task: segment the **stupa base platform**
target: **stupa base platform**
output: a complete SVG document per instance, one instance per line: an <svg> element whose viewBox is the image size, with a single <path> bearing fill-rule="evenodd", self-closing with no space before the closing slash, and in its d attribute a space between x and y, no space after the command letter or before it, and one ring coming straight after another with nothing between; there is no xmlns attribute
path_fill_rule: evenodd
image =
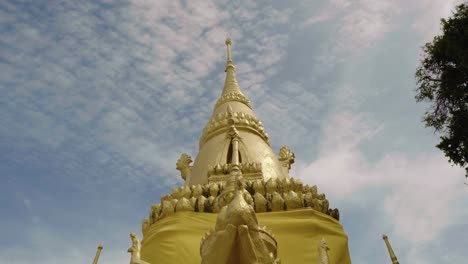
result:
<svg viewBox="0 0 468 264"><path fill-rule="evenodd" d="M278 243L278 255L283 264L317 263L321 238L325 238L329 248L328 252L330 263L351 264L348 246L348 239L340 223L333 218L312 209L307 208L298 210L260 213L256 214L260 226L266 226L274 235ZM153 264L201 263L200 250L200 242L203 235L211 229L216 223L217 214L211 213L185 212L178 212L157 221L152 225L146 233L141 245L141 259Z"/></svg>

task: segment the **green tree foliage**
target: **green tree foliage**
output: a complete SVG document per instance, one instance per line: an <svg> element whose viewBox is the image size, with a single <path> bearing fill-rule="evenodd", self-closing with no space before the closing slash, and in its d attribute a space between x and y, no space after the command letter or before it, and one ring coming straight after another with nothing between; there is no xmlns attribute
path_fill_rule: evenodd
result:
<svg viewBox="0 0 468 264"><path fill-rule="evenodd" d="M465 168L468 178L468 1L456 7L451 18L441 20L442 35L435 37L432 42L426 44L423 49L424 55L420 65L416 70L417 87L415 99L419 102L423 101L432 103L430 107L423 117L426 127L433 127L441 136L441 141L436 147L443 151L451 163Z"/></svg>

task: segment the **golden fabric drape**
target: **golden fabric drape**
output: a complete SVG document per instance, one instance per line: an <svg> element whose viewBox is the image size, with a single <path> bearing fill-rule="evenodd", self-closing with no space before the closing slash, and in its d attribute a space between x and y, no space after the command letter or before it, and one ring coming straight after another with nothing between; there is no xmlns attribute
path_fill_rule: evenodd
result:
<svg viewBox="0 0 468 264"><path fill-rule="evenodd" d="M311 209L302 209L300 210L260 213L256 214L260 226L267 226L276 237L278 244L278 254L283 264L298 264L302 263L313 264L317 262L319 241L324 237L329 247L330 264L351 264L347 237L340 223L331 217ZM202 235L213 227L216 221L217 214L189 212L180 212L162 219L153 224L148 231L142 242L141 258L153 264L168 264L197 263L201 262L199 250Z"/></svg>

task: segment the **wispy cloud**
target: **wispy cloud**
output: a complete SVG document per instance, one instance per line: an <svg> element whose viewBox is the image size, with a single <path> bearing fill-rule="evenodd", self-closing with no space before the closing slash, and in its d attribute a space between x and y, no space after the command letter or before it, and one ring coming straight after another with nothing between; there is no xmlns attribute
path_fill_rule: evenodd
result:
<svg viewBox="0 0 468 264"><path fill-rule="evenodd" d="M322 142L318 159L309 164L300 163L294 173L306 182L312 184L317 184L320 190L328 194L331 198L331 204L335 200L346 200L351 204L362 207L367 207L372 204L364 198L369 195L369 189L379 193L373 197L372 206L378 206L363 217L377 217L378 208L383 208L384 213L396 235L402 241L408 241L412 247L423 247L424 243L431 242L438 238L446 228L459 223L467 214L459 211L459 200L467 201L466 189L462 183L464 173L461 169L451 167L442 155L429 153L420 155L415 158L410 158L402 153L388 153L380 160L372 161L365 155L362 149L362 144L373 139L384 127L372 120L369 114L357 113L338 113L331 117L323 129ZM414 263L419 258L418 254L407 256L407 262Z"/></svg>
<svg viewBox="0 0 468 264"><path fill-rule="evenodd" d="M440 34L440 20L437 18L445 18L451 15L451 13L456 5L461 4L463 0L432 1L427 1L420 0L416 1L412 1L409 6L407 10L413 14L412 28L421 35L422 41L426 42L431 41L434 36Z"/></svg>
<svg viewBox="0 0 468 264"><path fill-rule="evenodd" d="M330 197L331 204L346 204L343 223L352 243L354 261L374 263L383 259L377 254L367 256L369 243L384 229L392 231L394 244L407 246L401 259L411 263L434 263L423 255L434 255L429 240L448 241L455 236L444 231L453 229L461 217L461 203L467 200L459 188L462 172L448 166L444 158L435 151L418 152L421 148L421 130L405 129L419 118L419 110L412 106L412 72L418 46L439 28L439 16L447 16L455 1L398 1L343 0L323 1L318 9L307 8L309 4L257 1L115 1L4 1L0 3L0 125L0 173L7 176L0 194L10 215L0 221L10 234L20 234L24 239L1 243L0 262L10 263L51 262L81 263L91 261L98 243L105 243L101 263L128 263L128 233L137 230L150 205L171 187L181 183L174 165L181 151L196 156L201 129L208 120L224 81L225 37L233 38L233 56L241 88L251 100L255 112L264 123L275 152L282 144L289 144L297 155L295 173L307 182L315 184ZM464 249L450 251L453 257L442 259L458 263ZM52 249L62 253L53 259L48 253ZM361 232L361 222L369 223L369 230Z"/></svg>
<svg viewBox="0 0 468 264"><path fill-rule="evenodd" d="M287 16L268 5L259 13L256 3L245 2L231 10L228 4L206 1L202 4L182 1L132 1L127 4L110 3L36 3L29 6L26 12L20 14L15 5L8 4L2 8L2 18L10 23L4 24L1 45L6 52L2 62L2 99L3 107L0 130L3 136L13 138L26 149L32 146L24 143L31 139L54 151L77 153L89 153L96 158L93 166L109 166L114 159L124 160L118 179L150 179L154 177L153 171L159 171L157 177L163 179L166 186L179 183L174 163L186 145L185 138L192 138L190 148L184 151L195 152L196 138L212 110L204 106L216 99L222 87L222 81L212 76L222 76L225 57L224 39L228 35L234 38L236 58L247 70L241 84L249 87L263 83L284 54L283 50L287 37L278 33L263 34L276 26L287 22ZM81 144L69 148L72 140ZM240 53L241 47L253 53ZM43 17L37 17L37 13L44 13ZM255 73L261 67L263 71Z"/></svg>
<svg viewBox="0 0 468 264"><path fill-rule="evenodd" d="M339 57L360 54L369 48L375 46L387 33L395 28L394 20L399 14L401 10L400 5L395 1L383 1L361 0L356 1L340 0L331 0L304 22L300 27L303 28L313 25L317 23L332 20L334 25L333 30L334 34L332 40L323 46L333 54L326 53L324 59L329 59L332 55Z"/></svg>
<svg viewBox="0 0 468 264"><path fill-rule="evenodd" d="M43 264L52 262L57 263L64 262L72 264L90 263L94 258L97 248L98 242L94 243L88 240L82 240L70 238L66 238L43 228L32 228L28 236L23 238L23 243L28 244L28 249L21 246L16 246L0 249L0 263L18 264L37 263ZM99 259L99 263L106 264L123 264L129 262L130 256L126 251L124 245L117 244L110 240L106 239L104 243L104 248ZM128 239L128 246L130 246L130 239Z"/></svg>

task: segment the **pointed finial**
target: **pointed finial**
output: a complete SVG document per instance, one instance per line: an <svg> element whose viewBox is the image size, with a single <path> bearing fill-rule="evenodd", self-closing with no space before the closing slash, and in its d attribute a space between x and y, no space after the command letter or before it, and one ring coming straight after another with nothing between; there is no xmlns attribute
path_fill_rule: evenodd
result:
<svg viewBox="0 0 468 264"><path fill-rule="evenodd" d="M388 240L388 236L384 234L383 233L383 237L382 235L384 241L385 241L390 257L392 262L392 264L399 264L399 263L395 254Z"/></svg>
<svg viewBox="0 0 468 264"><path fill-rule="evenodd" d="M98 262L99 257L101 252L103 248L103 245L101 244L99 244L97 248L97 251L95 257L93 261L93 264L97 264Z"/></svg>
<svg viewBox="0 0 468 264"><path fill-rule="evenodd" d="M230 67L233 69L235 68L232 61L231 48L231 46L232 42L230 38L227 38L225 42L227 47L227 60L226 67L225 71L227 72Z"/></svg>
<svg viewBox="0 0 468 264"><path fill-rule="evenodd" d="M227 38L225 42L227 47L227 61L232 61L231 51L230 47L232 44L232 42L230 38Z"/></svg>

